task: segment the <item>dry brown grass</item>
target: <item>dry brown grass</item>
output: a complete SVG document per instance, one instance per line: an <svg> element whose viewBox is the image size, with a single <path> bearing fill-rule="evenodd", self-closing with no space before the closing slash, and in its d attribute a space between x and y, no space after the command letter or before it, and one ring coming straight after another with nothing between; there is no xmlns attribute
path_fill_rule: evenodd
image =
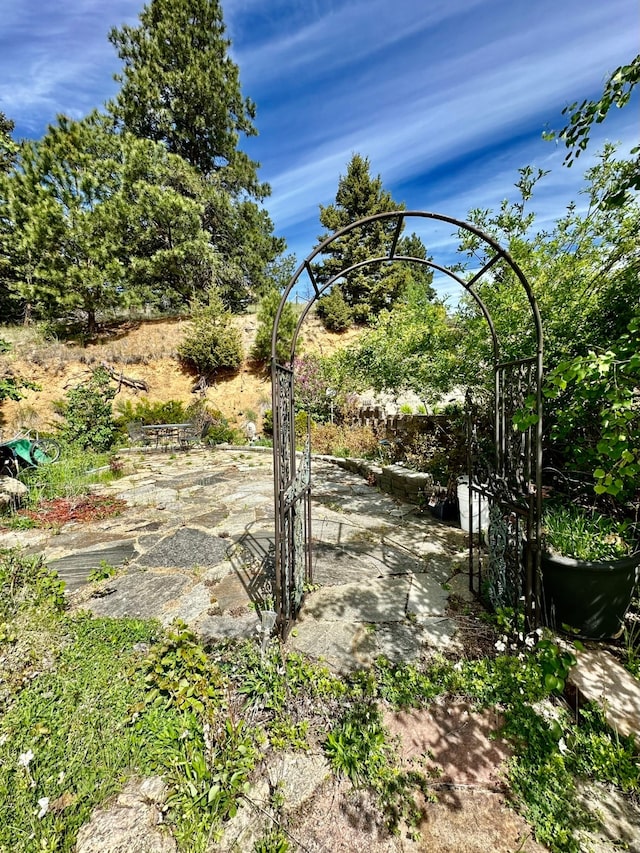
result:
<svg viewBox="0 0 640 853"><path fill-rule="evenodd" d="M198 377L177 361L176 350L190 324L187 318L156 320L137 320L119 324L106 331L97 341L84 347L76 343L43 340L34 327L8 327L0 329L0 336L12 344L13 350L6 356L14 372L29 378L40 386L40 391L28 391L21 402L4 401L0 420L6 437L24 426L45 431L58 423L54 402L63 399L69 388L88 378L93 368L106 363L126 376L145 382L149 389L147 396L151 402L182 401L187 404L194 402L197 395L192 391ZM256 365L246 360L238 374L217 379L206 389L206 399L240 428L246 420L248 412L257 415L259 430L264 412L271 408L271 386L269 377ZM327 355L355 340L361 332L353 329L342 335L326 332L313 314L305 320L302 331L301 350ZM250 352L258 325L255 312L233 318L242 334L245 353ZM141 393L124 387L118 390L117 401L141 397Z"/></svg>

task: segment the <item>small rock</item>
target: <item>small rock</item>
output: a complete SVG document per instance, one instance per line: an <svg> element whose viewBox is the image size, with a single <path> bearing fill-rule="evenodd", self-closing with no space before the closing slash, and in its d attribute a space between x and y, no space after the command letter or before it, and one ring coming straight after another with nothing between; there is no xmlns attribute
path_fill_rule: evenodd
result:
<svg viewBox="0 0 640 853"><path fill-rule="evenodd" d="M166 795L166 786L158 776L142 780L131 780L119 795L114 802L96 809L87 823L82 826L78 834L75 853L176 853L177 847L175 840L163 829L159 827L161 816L156 804L163 802Z"/></svg>
<svg viewBox="0 0 640 853"><path fill-rule="evenodd" d="M12 477L2 475L0 478L0 507L18 506L21 502L28 492L28 488L20 481Z"/></svg>

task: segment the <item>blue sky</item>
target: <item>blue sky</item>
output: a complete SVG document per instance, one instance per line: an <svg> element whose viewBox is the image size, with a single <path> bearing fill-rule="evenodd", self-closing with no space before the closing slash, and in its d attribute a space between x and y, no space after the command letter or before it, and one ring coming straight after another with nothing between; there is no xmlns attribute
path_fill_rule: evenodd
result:
<svg viewBox="0 0 640 853"><path fill-rule="evenodd" d="M497 208L504 197L513 197L518 168L528 164L552 171L541 183L532 206L544 226L560 216L571 199L578 200L582 174L605 139L619 142L626 153L638 140L638 97L623 111L614 110L594 135L589 151L571 170L561 166L565 149L540 138L544 129L563 127L562 108L573 101L597 97L608 74L640 50L640 6L633 0L428 0L223 0L224 15L245 94L256 101L258 138L243 141L241 147L261 163L260 178L271 183L272 195L266 202L277 232L300 261L311 252L321 231L317 206L333 202L338 182L354 152L369 156L373 174L380 174L387 189L410 209L433 211L464 219L471 208ZM114 94L119 61L107 37L110 27L136 23L142 0L4 0L0 25L0 109L16 123L16 136L39 137L58 112L79 118ZM451 245L450 227L421 235L436 258Z"/></svg>

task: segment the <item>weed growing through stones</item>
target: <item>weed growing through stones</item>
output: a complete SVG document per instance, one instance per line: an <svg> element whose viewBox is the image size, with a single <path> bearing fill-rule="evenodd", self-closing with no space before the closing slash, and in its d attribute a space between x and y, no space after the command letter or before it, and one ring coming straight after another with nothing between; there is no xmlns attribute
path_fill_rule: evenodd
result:
<svg viewBox="0 0 640 853"><path fill-rule="evenodd" d="M404 771L397 766L392 745L382 724L382 716L376 702L357 702L346 713L340 722L328 735L324 744L324 749L334 771L348 777L355 787L369 787L376 795L387 825L391 831L396 831L402 821L414 828L419 823L421 812L414 795L419 791L427 798L433 798L428 788L428 780L420 773L412 770Z"/></svg>
<svg viewBox="0 0 640 853"><path fill-rule="evenodd" d="M290 849L289 841L283 830L279 828L270 828L265 835L256 842L253 849L253 853L289 853Z"/></svg>
<svg viewBox="0 0 640 853"><path fill-rule="evenodd" d="M118 569L105 561L101 560L98 566L92 569L87 578L90 583L99 582L111 578L117 573Z"/></svg>
<svg viewBox="0 0 640 853"><path fill-rule="evenodd" d="M21 609L43 607L47 607L61 613L65 606L64 583L57 574L46 566L41 556L24 556L19 549L0 550L0 615L4 620L16 617Z"/></svg>

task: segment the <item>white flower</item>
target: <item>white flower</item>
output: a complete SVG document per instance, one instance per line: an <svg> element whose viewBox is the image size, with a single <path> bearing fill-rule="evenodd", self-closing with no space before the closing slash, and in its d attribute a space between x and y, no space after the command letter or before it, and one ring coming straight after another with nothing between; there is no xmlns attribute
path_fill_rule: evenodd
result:
<svg viewBox="0 0 640 853"><path fill-rule="evenodd" d="M30 748L27 752L20 754L18 760L18 764L28 769L31 762L35 756Z"/></svg>
<svg viewBox="0 0 640 853"><path fill-rule="evenodd" d="M569 751L563 736L561 737L558 743L558 747L561 754L565 754Z"/></svg>
<svg viewBox="0 0 640 853"><path fill-rule="evenodd" d="M506 650L506 644L502 640L498 640L494 645L494 646L498 652L502 652Z"/></svg>
<svg viewBox="0 0 640 853"><path fill-rule="evenodd" d="M49 797L43 797L38 800L38 805L40 806L40 810L38 813L38 818L41 819L46 815L49 809Z"/></svg>
<svg viewBox="0 0 640 853"><path fill-rule="evenodd" d="M527 635L527 636L524 641L526 646L531 650L534 646L536 641L534 636L532 635Z"/></svg>

